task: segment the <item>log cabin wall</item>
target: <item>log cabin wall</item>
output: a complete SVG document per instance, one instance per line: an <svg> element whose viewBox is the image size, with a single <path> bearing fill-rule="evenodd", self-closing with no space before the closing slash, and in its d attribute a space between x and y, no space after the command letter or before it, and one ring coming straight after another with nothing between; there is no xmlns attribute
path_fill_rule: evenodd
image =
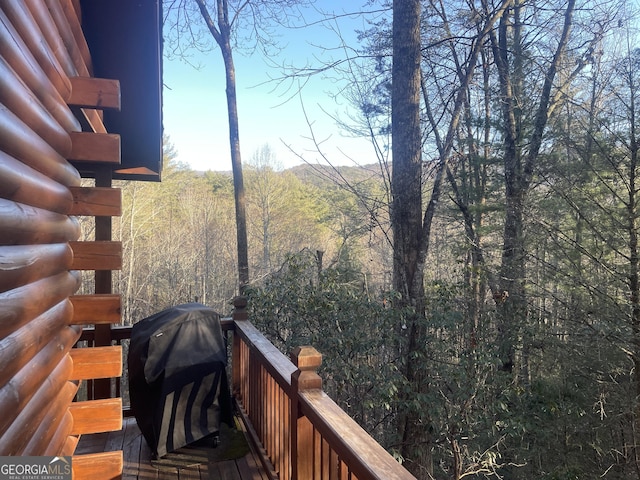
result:
<svg viewBox="0 0 640 480"><path fill-rule="evenodd" d="M104 347L71 351L85 324L106 324L120 321L119 296L110 293L111 270L121 268L121 245L110 240L110 217L120 214L120 191L110 188L110 173L120 160L120 136L108 133L103 123L103 109L120 109L120 93L117 79L97 79L92 77L92 59L82 30L80 0L0 0L0 455L72 455L80 434L122 429L122 405L119 397L73 403L79 383L88 379L117 377L122 373L121 347ZM74 478L117 478L122 471L122 452L73 458ZM100 295L75 295L82 283L78 270L95 270ZM98 241L80 243L81 233L77 215L95 216ZM77 165L87 163L104 186L82 187Z"/></svg>

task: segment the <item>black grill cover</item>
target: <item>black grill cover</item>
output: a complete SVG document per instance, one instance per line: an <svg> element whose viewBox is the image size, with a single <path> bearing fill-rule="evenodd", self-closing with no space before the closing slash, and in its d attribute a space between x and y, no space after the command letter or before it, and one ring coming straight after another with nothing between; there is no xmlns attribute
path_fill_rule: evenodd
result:
<svg viewBox="0 0 640 480"><path fill-rule="evenodd" d="M173 307L141 320L133 326L128 359L131 406L139 427L153 453L158 457L219 431L221 421L232 426L231 400L225 368L226 364L226 349L218 314L210 308L196 302Z"/></svg>

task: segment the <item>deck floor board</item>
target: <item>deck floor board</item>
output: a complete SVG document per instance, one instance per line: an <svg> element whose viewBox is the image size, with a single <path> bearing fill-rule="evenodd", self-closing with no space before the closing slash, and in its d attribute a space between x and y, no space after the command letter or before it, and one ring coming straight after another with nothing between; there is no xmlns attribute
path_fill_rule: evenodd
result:
<svg viewBox="0 0 640 480"><path fill-rule="evenodd" d="M124 464L122 479L127 480L219 480L267 480L268 476L264 471L258 458L252 448L243 458L215 463L210 462L185 466L181 468L169 468L165 467L157 468L151 463L151 452L138 427L134 418L128 417L123 419L123 427L121 431L107 433L82 436L74 454L90 453L123 450Z"/></svg>

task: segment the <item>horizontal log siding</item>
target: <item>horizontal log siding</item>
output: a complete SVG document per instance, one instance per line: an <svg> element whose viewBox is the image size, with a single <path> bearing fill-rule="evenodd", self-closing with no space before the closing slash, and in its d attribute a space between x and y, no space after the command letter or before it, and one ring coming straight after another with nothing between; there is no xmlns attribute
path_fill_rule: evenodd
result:
<svg viewBox="0 0 640 480"><path fill-rule="evenodd" d="M44 208L62 214L68 213L73 203L72 194L68 188L20 161L0 151L0 189L3 193L4 198L21 204Z"/></svg>
<svg viewBox="0 0 640 480"><path fill-rule="evenodd" d="M2 10L0 8L0 54L19 77L42 103L46 109L67 132L82 130L80 123L68 107L65 100L60 94L45 72Z"/></svg>
<svg viewBox="0 0 640 480"><path fill-rule="evenodd" d="M65 186L78 186L80 182L80 174L60 154L35 132L32 130L4 105L0 105L0 149L6 154L24 163Z"/></svg>
<svg viewBox="0 0 640 480"><path fill-rule="evenodd" d="M34 434L27 444L21 450L19 454L23 456L30 456L35 455L39 452L44 452L45 455L60 453L66 440L71 434L73 423L73 419L68 407L77 391L77 384L67 381L52 404L49 415L49 422L41 422Z"/></svg>
<svg viewBox="0 0 640 480"><path fill-rule="evenodd" d="M0 57L0 102L11 111L31 129L35 132L61 155L66 157L71 149L71 141L68 133L48 111L42 103L10 66L5 59Z"/></svg>
<svg viewBox="0 0 640 480"><path fill-rule="evenodd" d="M65 73L67 79L79 75L89 76L85 66L84 71L78 71L72 57L72 52L69 51L62 38L60 32L51 12L43 0L30 0L26 5L47 42L50 46L55 55L58 62ZM64 14L60 15L61 21L68 30L68 22ZM50 2L54 10L60 5L59 2ZM74 53L79 50L72 46ZM71 93L71 81L69 87L69 93ZM58 10L56 14L62 11Z"/></svg>
<svg viewBox="0 0 640 480"><path fill-rule="evenodd" d="M71 374L73 366L72 361L68 353L75 342L79 334L77 327L67 327L62 330L24 367L6 384L0 390L0 409L6 416L0 417L0 435L3 435L19 414L34 397L43 383L52 381L53 372L66 378Z"/></svg>
<svg viewBox="0 0 640 480"><path fill-rule="evenodd" d="M4 385L34 358L37 353L41 351L49 340L68 324L73 314L71 303L65 300L48 310L4 339L2 346L3 367L0 371L0 385Z"/></svg>
<svg viewBox="0 0 640 480"><path fill-rule="evenodd" d="M74 270L74 253L70 244L80 239L80 226L74 214L120 213L119 192L92 191L80 188L80 174L68 161L73 151L72 135L82 131L80 116L96 118L94 131L103 131L99 112L88 105L80 112L66 104L72 96L73 78L90 76L92 70L90 54L80 26L79 3L71 0L0 0L0 455L72 455L78 440L71 405L78 388L77 372L70 351L81 335L82 327L74 324L74 305L70 299L80 287L80 274ZM113 365L107 372L119 373L118 365ZM118 427L116 422L107 420L110 428Z"/></svg>
<svg viewBox="0 0 640 480"><path fill-rule="evenodd" d="M78 222L75 218L60 214L44 209L30 206L0 198L0 245L38 244L68 242L80 236L80 227Z"/></svg>
<svg viewBox="0 0 640 480"><path fill-rule="evenodd" d="M56 275L70 269L73 261L73 253L68 243L61 243L57 244L0 246L0 293L26 285L41 279Z"/></svg>
<svg viewBox="0 0 640 480"><path fill-rule="evenodd" d="M23 449L31 440L41 424L51 424L56 427L64 416L77 390L77 385L66 380L69 373L67 361L59 364L52 374L42 383L32 399L14 420L11 425L0 438L0 455L20 455Z"/></svg>
<svg viewBox="0 0 640 480"><path fill-rule="evenodd" d="M79 276L76 272L64 272L57 275L44 278L24 286L0 294L0 338L2 338L2 346L7 345L6 338L20 328L32 322L40 315L53 308L61 302L69 298L69 293L77 289L80 283Z"/></svg>
<svg viewBox="0 0 640 480"><path fill-rule="evenodd" d="M21 38L40 66L63 99L67 100L71 92L71 83L69 80L69 75L65 73L64 69L58 60L51 47L47 41L43 41L44 34L37 24L25 2L12 0L0 0L0 5L7 18L13 26L16 32Z"/></svg>

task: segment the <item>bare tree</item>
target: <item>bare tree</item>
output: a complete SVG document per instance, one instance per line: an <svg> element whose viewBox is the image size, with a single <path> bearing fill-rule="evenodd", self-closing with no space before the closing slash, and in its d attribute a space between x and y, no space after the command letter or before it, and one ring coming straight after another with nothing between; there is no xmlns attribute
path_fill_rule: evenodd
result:
<svg viewBox="0 0 640 480"><path fill-rule="evenodd" d="M263 52L275 47L272 25L288 22L289 13L295 12L298 6L313 3L313 0L164 0L165 10L165 23L169 22L169 41L173 44L173 55L186 56L189 48L204 50L210 49L211 39L221 52L225 69L229 137L235 197L239 289L241 294L249 282L248 245L246 219L246 205L240 146L240 124L237 106L236 73L233 55L234 48L243 48L251 52L261 48ZM203 30L208 33L210 37L203 35Z"/></svg>
<svg viewBox="0 0 640 480"><path fill-rule="evenodd" d="M589 38L585 41L578 36L579 48L571 44L576 6L575 0L570 0L556 11L554 18L558 22L547 21L546 28L555 27L552 44L547 46L550 54L534 64L543 67L538 71L532 71L525 67L532 63L527 60L534 52L528 51L527 27L529 18L535 18L545 5L528 4L515 0L491 37L491 46L498 75L501 111L501 127L504 144L503 159L505 190L505 212L502 255L499 277L499 291L493 291L500 315L498 341L503 371L527 376L525 359L520 372L516 367L516 349L520 329L527 321L527 302L525 285L526 267L524 220L526 200L543 148L544 134L550 117L565 98L568 87L591 60L590 52L601 39L613 18L604 18L596 22ZM575 63L571 66L566 59L570 52ZM536 82L541 88L533 88L531 81Z"/></svg>

